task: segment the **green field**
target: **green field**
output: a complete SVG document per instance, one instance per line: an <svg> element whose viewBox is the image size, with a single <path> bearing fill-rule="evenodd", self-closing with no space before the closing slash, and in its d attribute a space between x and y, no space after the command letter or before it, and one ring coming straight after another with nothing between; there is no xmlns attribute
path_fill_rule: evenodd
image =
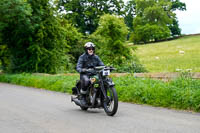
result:
<svg viewBox="0 0 200 133"><path fill-rule="evenodd" d="M170 41L155 43L148 44L144 45L138 45L137 48L136 54L138 57L140 61L148 71L149 72L175 72L180 69L183 71L187 71L187 69L191 69L192 72L200 72L200 35L195 35L197 36L188 36L182 37L178 39Z"/></svg>

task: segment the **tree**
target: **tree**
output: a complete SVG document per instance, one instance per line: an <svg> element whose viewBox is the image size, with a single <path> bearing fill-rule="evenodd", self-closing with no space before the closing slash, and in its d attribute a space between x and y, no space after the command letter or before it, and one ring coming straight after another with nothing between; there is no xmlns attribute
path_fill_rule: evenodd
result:
<svg viewBox="0 0 200 133"><path fill-rule="evenodd" d="M171 0L172 4L171 10L173 11L178 10L185 11L186 9L186 4L182 2L179 1L181 0Z"/></svg>
<svg viewBox="0 0 200 133"><path fill-rule="evenodd" d="M28 48L28 50L32 55L30 59L31 61L31 66L33 66L32 70L36 72L55 73L60 72L58 71L63 71L66 69L66 65L70 63L69 58L67 54L69 47L67 44L66 39L66 32L65 28L61 25L61 20L55 12L52 6L49 1L50 0L28 0L28 2L31 6L33 11L32 10L32 15L31 20L35 27L34 32L32 36L33 39L31 43L31 47Z"/></svg>
<svg viewBox="0 0 200 133"><path fill-rule="evenodd" d="M124 22L124 19L118 16L106 14L107 15L103 15L100 19L99 26L95 32L91 35L90 34L89 40L93 42L97 45L97 53L101 58L106 65L111 65L115 67L116 67L118 72L144 72L146 71L142 65L140 63L138 59L134 54L133 56L133 51L137 49L134 46L134 48L127 46L126 41L128 30Z"/></svg>
<svg viewBox="0 0 200 133"><path fill-rule="evenodd" d="M133 31L133 21L135 14L135 0L129 0L126 6L125 7L125 18L124 16L125 23L129 28L130 31Z"/></svg>
<svg viewBox="0 0 200 133"><path fill-rule="evenodd" d="M161 0L136 0L136 15L137 15L133 22L134 28L135 28L133 34L133 41L136 43L142 42L144 43L152 41L156 41L165 39L169 37L170 35L170 31L168 27L168 25L172 23L172 16L174 16L174 13L170 11L171 7L171 3L169 1Z"/></svg>
<svg viewBox="0 0 200 133"><path fill-rule="evenodd" d="M178 20L176 16L176 14L173 18L173 23L168 26L171 32L172 37L173 36L177 36L181 35L181 29L179 27ZM181 0L171 0L172 3L171 10L173 12L177 10L184 11L186 10L186 4L182 2L179 1Z"/></svg>
<svg viewBox="0 0 200 133"><path fill-rule="evenodd" d="M9 50L7 46L7 45L1 43L1 40L0 43L0 71L2 68L3 71L7 71L10 61L9 60L10 56L8 55L10 55Z"/></svg>
<svg viewBox="0 0 200 133"><path fill-rule="evenodd" d="M171 36L180 36L181 34L181 29L179 27L178 20L175 16L173 19L173 23L168 26L171 32Z"/></svg>
<svg viewBox="0 0 200 133"><path fill-rule="evenodd" d="M166 26L160 26L153 24L154 25L146 24L144 25L140 25L136 27L138 28L135 28L133 36L134 40L134 42L138 43L139 42L147 43L148 42L152 41L156 41L164 39L170 36L170 31L168 27Z"/></svg>
<svg viewBox="0 0 200 133"><path fill-rule="evenodd" d="M60 19L56 15L51 5L48 0L30 0L26 1L22 0L0 0L0 12L1 16L0 21L0 29L2 44L6 45L10 54L10 59L9 70L12 72L37 72L56 73L65 69L68 62L68 55L67 57L68 46L66 43L66 32L61 23Z"/></svg>
<svg viewBox="0 0 200 133"><path fill-rule="evenodd" d="M28 59L30 55L27 53L26 49L30 46L29 44L29 40L31 39L29 35L31 34L33 27L30 19L32 10L29 4L21 0L11 0L13 1L7 0L1 0L0 3L0 15L1 13L0 22L0 26L1 42L4 46L3 51L9 51L5 53L10 53L10 65L9 65L11 70L18 69L25 66L25 64L24 64ZM4 63L3 62L4 67L6 67Z"/></svg>
<svg viewBox="0 0 200 133"><path fill-rule="evenodd" d="M64 5L64 9L66 12L65 18L71 22L77 28L83 33L93 33L96 29L98 26L99 18L104 14L111 14L122 15L123 13L122 8L124 7L124 3L123 0L60 0L58 4L59 8L60 7L61 12Z"/></svg>
<svg viewBox="0 0 200 133"><path fill-rule="evenodd" d="M84 52L83 45L85 41L84 39L83 41L84 36L80 33L79 33L77 29L65 19L62 20L62 25L66 31L66 43L70 46L68 54L72 56L69 57L71 57L70 59L73 64L77 63L79 56Z"/></svg>
<svg viewBox="0 0 200 133"><path fill-rule="evenodd" d="M120 64L131 57L130 50L130 48L126 47L124 44L126 40L126 35L127 37L128 30L124 22L123 18L119 18L118 16L111 15L105 14L107 15L103 15L100 19L99 26L96 31L91 37L93 42L96 42L98 49L99 47L98 53L106 64Z"/></svg>

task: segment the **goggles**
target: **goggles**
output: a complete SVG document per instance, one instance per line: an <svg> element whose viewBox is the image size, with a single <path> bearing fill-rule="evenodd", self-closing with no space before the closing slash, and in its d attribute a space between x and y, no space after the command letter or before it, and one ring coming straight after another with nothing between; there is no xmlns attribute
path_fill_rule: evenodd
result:
<svg viewBox="0 0 200 133"><path fill-rule="evenodd" d="M87 48L87 50L93 50L94 52L94 48Z"/></svg>

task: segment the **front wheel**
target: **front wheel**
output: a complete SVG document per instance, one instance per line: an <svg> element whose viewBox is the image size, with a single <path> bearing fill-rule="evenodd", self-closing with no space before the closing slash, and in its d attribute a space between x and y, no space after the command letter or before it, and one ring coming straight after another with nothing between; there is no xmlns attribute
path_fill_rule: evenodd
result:
<svg viewBox="0 0 200 133"><path fill-rule="evenodd" d="M107 98L104 98L103 106L105 111L108 116L112 116L115 115L116 111L117 113L118 105L118 98L116 90L114 87L108 87L110 88L106 88L106 90Z"/></svg>

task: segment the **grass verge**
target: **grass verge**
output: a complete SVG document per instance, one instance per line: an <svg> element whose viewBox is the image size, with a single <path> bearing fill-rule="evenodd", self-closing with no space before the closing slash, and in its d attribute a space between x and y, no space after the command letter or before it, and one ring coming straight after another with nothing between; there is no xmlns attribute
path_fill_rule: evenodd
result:
<svg viewBox="0 0 200 133"><path fill-rule="evenodd" d="M1 75L0 76L0 82L3 82L15 84L25 86L39 88L45 89L53 91L65 92L70 93L72 92L71 88L75 85L77 79L78 81L79 77L78 75L63 76L59 75L55 76L46 75L42 75L24 74L3 74Z"/></svg>
<svg viewBox="0 0 200 133"><path fill-rule="evenodd" d="M113 77L113 81L115 82L118 95L120 101L135 103L144 104L163 107L180 109L189 110L200 112L200 80L196 80L186 77L181 77L169 82L164 82L159 80L155 80L146 78L135 78L129 75L130 76ZM63 75L52 76L44 75L20 74L2 74L0 77L0 82L4 82L9 83L40 88L56 91L71 93L71 88L74 87L75 83L80 77L77 75L69 75L71 76Z"/></svg>

